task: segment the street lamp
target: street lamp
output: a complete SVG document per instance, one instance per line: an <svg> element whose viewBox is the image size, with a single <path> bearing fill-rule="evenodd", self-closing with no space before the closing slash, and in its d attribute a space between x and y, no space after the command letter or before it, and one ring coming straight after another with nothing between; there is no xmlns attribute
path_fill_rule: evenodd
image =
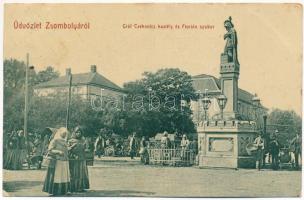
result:
<svg viewBox="0 0 304 200"><path fill-rule="evenodd" d="M207 95L207 90L206 88L204 98L202 100L203 107L205 114L205 121L207 121L207 112L211 104L211 100L210 99Z"/></svg>
<svg viewBox="0 0 304 200"><path fill-rule="evenodd" d="M226 105L227 101L227 97L223 94L219 95L217 98L218 104L221 110L221 118L223 121L223 111Z"/></svg>

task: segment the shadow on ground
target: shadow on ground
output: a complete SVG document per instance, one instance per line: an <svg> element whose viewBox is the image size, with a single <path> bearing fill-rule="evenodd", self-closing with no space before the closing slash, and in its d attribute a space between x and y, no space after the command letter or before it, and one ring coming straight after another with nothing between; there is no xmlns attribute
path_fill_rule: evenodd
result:
<svg viewBox="0 0 304 200"><path fill-rule="evenodd" d="M29 189L36 186L41 185L43 185L43 182L39 181L11 181L9 182L3 182L3 190L5 190L7 192L15 192L22 189Z"/></svg>
<svg viewBox="0 0 304 200"><path fill-rule="evenodd" d="M70 195L73 196L77 196L82 197L80 196L91 197L135 197L146 196L150 196L156 194L153 192L148 192L129 190L88 190L87 192L81 193L77 193Z"/></svg>

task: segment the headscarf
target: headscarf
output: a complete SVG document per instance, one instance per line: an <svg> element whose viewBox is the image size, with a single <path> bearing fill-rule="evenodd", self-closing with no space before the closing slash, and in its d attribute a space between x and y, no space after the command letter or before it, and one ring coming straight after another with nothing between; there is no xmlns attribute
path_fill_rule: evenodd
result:
<svg viewBox="0 0 304 200"><path fill-rule="evenodd" d="M52 140L61 139L67 140L68 133L69 133L67 129L64 127L62 127L58 129L55 134ZM66 134L65 138L62 138L61 133L62 135L65 131L66 133Z"/></svg>
<svg viewBox="0 0 304 200"><path fill-rule="evenodd" d="M83 135L83 128L79 126L77 126L74 131L73 134L73 136L72 137L76 139L81 139ZM80 134L78 136L77 133L79 130Z"/></svg>

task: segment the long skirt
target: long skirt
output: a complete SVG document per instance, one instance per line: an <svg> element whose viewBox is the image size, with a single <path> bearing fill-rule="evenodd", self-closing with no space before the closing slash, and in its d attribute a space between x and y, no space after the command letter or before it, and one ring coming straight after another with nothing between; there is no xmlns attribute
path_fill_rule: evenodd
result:
<svg viewBox="0 0 304 200"><path fill-rule="evenodd" d="M19 149L8 149L5 155L4 160L4 169L17 170L23 169L22 168L22 163L20 158L21 152Z"/></svg>
<svg viewBox="0 0 304 200"><path fill-rule="evenodd" d="M145 164L149 164L149 154L147 148L143 147L141 147L139 152L141 160L142 163Z"/></svg>
<svg viewBox="0 0 304 200"><path fill-rule="evenodd" d="M51 160L49 165L48 168L43 188L43 191L48 193L52 195L63 195L69 192L70 192L70 179L69 166L69 162L67 161L55 160Z"/></svg>
<svg viewBox="0 0 304 200"><path fill-rule="evenodd" d="M69 162L69 166L71 177L71 192L81 192L85 190L85 189L89 189L89 180L87 164L86 165L86 160L70 160Z"/></svg>
<svg viewBox="0 0 304 200"><path fill-rule="evenodd" d="M20 149L20 159L19 157L20 161L18 161L22 164L26 162L27 160L26 161L27 153L26 149Z"/></svg>

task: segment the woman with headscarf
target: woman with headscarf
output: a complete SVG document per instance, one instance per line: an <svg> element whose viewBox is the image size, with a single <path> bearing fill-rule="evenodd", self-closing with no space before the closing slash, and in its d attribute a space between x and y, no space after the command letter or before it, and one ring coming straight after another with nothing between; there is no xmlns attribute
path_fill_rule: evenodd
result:
<svg viewBox="0 0 304 200"><path fill-rule="evenodd" d="M13 131L8 140L7 154L6 155L4 165L4 169L17 170L23 169L22 168L22 164L20 158L19 140L17 132Z"/></svg>
<svg viewBox="0 0 304 200"><path fill-rule="evenodd" d="M86 189L89 189L89 184L88 169L86 164L85 149L85 145L83 141L82 142L83 131L80 127L76 127L73 134L72 139L68 140L69 146L69 166L71 177L71 192L82 192Z"/></svg>
<svg viewBox="0 0 304 200"><path fill-rule="evenodd" d="M69 169L68 152L68 148L66 140L68 132L67 128L61 127L63 128L58 129L56 133L50 143L48 149L48 155L51 159L47 170L47 174L44 182L43 191L55 196L56 195L63 195L70 192L70 174Z"/></svg>
<svg viewBox="0 0 304 200"><path fill-rule="evenodd" d="M21 131L18 131L18 148L20 153L19 154L19 165L21 165L22 166L24 162L27 162L27 149L26 145L25 136L23 130L19 130Z"/></svg>

